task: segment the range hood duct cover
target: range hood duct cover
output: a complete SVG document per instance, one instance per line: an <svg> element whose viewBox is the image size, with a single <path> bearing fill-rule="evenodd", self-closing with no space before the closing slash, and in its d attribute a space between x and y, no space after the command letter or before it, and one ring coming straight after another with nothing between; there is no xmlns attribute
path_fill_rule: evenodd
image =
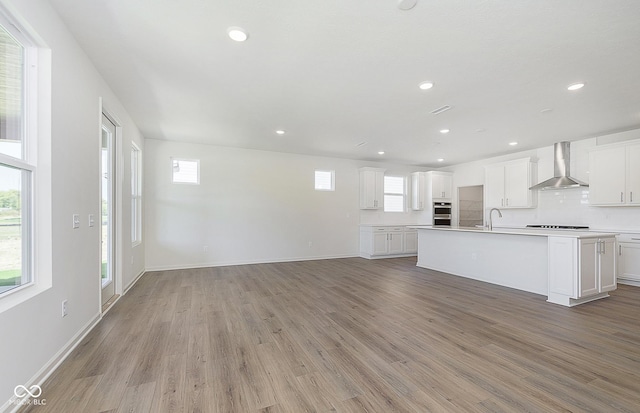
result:
<svg viewBox="0 0 640 413"><path fill-rule="evenodd" d="M588 184L571 177L570 174L570 142L565 141L565 142L554 143L554 177L529 188L533 190L561 189L581 187L588 187Z"/></svg>

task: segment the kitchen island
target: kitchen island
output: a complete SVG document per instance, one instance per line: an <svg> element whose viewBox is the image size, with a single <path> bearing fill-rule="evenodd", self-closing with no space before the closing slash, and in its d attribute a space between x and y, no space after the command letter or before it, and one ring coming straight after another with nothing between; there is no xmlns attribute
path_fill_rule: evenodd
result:
<svg viewBox="0 0 640 413"><path fill-rule="evenodd" d="M418 259L417 266L547 296L547 301L566 306L572 306L609 296L607 292L616 289L616 234L584 231L512 228L495 228L491 230L484 228L414 226L418 231Z"/></svg>

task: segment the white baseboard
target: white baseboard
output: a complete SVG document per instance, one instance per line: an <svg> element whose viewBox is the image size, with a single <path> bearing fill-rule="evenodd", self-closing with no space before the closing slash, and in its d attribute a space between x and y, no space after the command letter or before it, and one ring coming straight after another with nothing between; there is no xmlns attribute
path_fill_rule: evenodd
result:
<svg viewBox="0 0 640 413"><path fill-rule="evenodd" d="M288 262L304 261L321 260L358 257L358 254L345 254L343 255L323 256L290 258L267 260L254 260L242 261L218 262L191 264L181 264L158 266L151 266L146 268L146 272L155 271L161 271L185 269L191 269L215 267L244 265L261 264Z"/></svg>
<svg viewBox="0 0 640 413"><path fill-rule="evenodd" d="M77 333L30 379L27 383L22 383L25 387L29 388L34 385L41 386L46 380L70 354L93 328L96 326L101 319L101 314L97 314ZM15 413L24 406L15 403L17 399L14 395L13 397L3 404L0 408L0 412L7 413Z"/></svg>
<svg viewBox="0 0 640 413"><path fill-rule="evenodd" d="M122 292L122 295L124 295L133 287L146 271L144 270L145 269L141 270L139 274L135 276L135 278L126 286L125 287Z"/></svg>

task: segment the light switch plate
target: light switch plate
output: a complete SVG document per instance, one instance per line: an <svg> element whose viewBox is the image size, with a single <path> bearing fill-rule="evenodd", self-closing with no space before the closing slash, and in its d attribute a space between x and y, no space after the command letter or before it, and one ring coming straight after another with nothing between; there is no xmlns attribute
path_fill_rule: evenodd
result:
<svg viewBox="0 0 640 413"><path fill-rule="evenodd" d="M76 229L80 227L80 218L79 214L73 214L73 228Z"/></svg>
<svg viewBox="0 0 640 413"><path fill-rule="evenodd" d="M88 223L89 227L94 227L95 223L95 221L94 214L89 214L88 219Z"/></svg>

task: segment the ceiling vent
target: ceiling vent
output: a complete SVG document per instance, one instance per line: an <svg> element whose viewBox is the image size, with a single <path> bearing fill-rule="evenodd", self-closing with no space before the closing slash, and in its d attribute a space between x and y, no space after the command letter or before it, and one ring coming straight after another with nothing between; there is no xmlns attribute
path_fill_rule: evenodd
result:
<svg viewBox="0 0 640 413"><path fill-rule="evenodd" d="M451 109L452 107L448 105L446 105L431 111L431 115L432 114L436 115L447 111Z"/></svg>

